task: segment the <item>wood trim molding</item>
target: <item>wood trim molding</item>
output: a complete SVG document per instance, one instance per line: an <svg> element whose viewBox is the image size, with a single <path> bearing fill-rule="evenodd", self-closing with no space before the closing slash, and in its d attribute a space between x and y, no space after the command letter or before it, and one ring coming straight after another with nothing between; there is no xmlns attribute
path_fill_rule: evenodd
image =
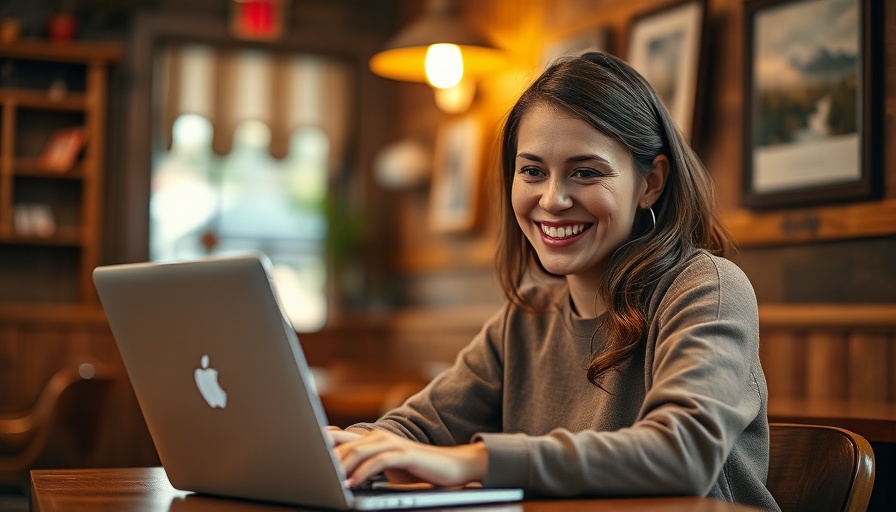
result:
<svg viewBox="0 0 896 512"><path fill-rule="evenodd" d="M15 58L49 60L57 61L61 60L82 63L111 63L121 59L124 52L124 46L117 43L81 41L59 44L49 43L45 40L34 38L4 43L3 55Z"/></svg>
<svg viewBox="0 0 896 512"><path fill-rule="evenodd" d="M396 259L396 268L402 272L409 274L416 274L430 272L437 272L459 267L473 269L491 268L493 266L497 242L496 237L488 234L464 244L455 241L453 246L447 239L428 246L419 246L412 249L399 252Z"/></svg>
<svg viewBox="0 0 896 512"><path fill-rule="evenodd" d="M723 221L734 237L739 247L745 248L882 236L896 235L896 198L874 202L763 212L756 212L742 209L723 212ZM443 270L461 264L483 269L493 263L495 243L490 237L475 242L464 250L458 250L450 246L437 244L430 247L419 247L398 254L397 269L409 273Z"/></svg>
<svg viewBox="0 0 896 512"><path fill-rule="evenodd" d="M71 324L77 324L82 325L86 324L107 325L107 321L103 309L98 305L64 304L5 304L0 306L0 322L9 323Z"/></svg>
<svg viewBox="0 0 896 512"><path fill-rule="evenodd" d="M896 329L896 304L843 304L809 303L793 304L773 303L759 305L759 319L761 328L794 327L841 327L845 328L866 327L879 327ZM477 330L494 314L499 310L500 305L475 305L469 306L442 308L410 308L397 310L390 313L388 323L392 331L416 331Z"/></svg>
<svg viewBox="0 0 896 512"><path fill-rule="evenodd" d="M865 237L895 235L896 231L896 199L887 199L882 201L769 212L755 212L744 210L724 212L722 216L725 224L732 233L739 247L753 247L769 245L823 241Z"/></svg>
<svg viewBox="0 0 896 512"><path fill-rule="evenodd" d="M446 308L412 308L397 310L390 315L390 326L393 331L412 331L416 332L425 331L478 331L488 319L500 309L500 305L484 305L462 306Z"/></svg>
<svg viewBox="0 0 896 512"><path fill-rule="evenodd" d="M896 328L896 304L840 304L814 303L793 304L774 303L759 305L760 326L764 328L791 327L871 327ZM442 308L411 308L395 310L388 315L388 319L381 318L375 322L365 319L364 326L379 323L393 331L410 331L477 330L494 314L499 310L500 305L475 305L469 306ZM55 323L102 324L108 323L101 308L97 306L61 305L48 304L44 305L5 305L0 308L0 321ZM304 335L314 337L313 333Z"/></svg>
<svg viewBox="0 0 896 512"><path fill-rule="evenodd" d="M877 327L896 328L896 304L820 304L763 304L759 306L760 327L764 328L775 327L842 327L846 328L863 327Z"/></svg>

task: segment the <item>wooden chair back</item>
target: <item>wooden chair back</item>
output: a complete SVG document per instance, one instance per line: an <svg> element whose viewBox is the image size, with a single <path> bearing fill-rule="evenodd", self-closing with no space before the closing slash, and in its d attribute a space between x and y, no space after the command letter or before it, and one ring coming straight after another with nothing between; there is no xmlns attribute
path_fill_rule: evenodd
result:
<svg viewBox="0 0 896 512"><path fill-rule="evenodd" d="M101 416L115 376L114 372L100 365L83 364L66 366L53 375L31 408L19 413L0 414L0 484L28 487L28 470L38 467L51 467L58 464L66 465L84 465L95 444Z"/></svg>
<svg viewBox="0 0 896 512"><path fill-rule="evenodd" d="M875 471L875 460L871 446L863 437L848 430L829 426L770 423L770 460L767 487L781 508L782 512L863 512L867 509L874 481Z"/></svg>

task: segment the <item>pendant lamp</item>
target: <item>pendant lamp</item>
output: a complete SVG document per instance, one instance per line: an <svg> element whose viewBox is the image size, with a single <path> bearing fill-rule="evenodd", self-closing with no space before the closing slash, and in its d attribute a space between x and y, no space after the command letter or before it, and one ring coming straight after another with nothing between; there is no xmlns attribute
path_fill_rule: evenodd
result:
<svg viewBox="0 0 896 512"><path fill-rule="evenodd" d="M428 83L435 90L437 104L444 110L451 112L461 112L468 107L475 93L475 80L506 65L507 59L505 52L493 44L486 36L467 24L462 18L457 3L453 0L427 0L424 15L406 27L385 44L384 48L370 59L369 65L372 72L386 78L403 81Z"/></svg>

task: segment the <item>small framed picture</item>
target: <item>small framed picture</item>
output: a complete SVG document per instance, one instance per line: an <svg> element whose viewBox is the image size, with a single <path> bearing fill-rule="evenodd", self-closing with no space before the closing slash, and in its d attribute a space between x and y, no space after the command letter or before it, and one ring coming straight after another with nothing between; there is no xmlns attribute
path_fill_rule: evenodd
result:
<svg viewBox="0 0 896 512"><path fill-rule="evenodd" d="M556 58L567 55L576 55L588 51L608 51L609 30L604 26L590 26L548 41L542 49L539 73L544 71Z"/></svg>
<svg viewBox="0 0 896 512"><path fill-rule="evenodd" d="M459 232L471 230L476 224L479 206L482 129L480 121L472 114L445 122L438 130L434 153L433 177L430 194L429 219L431 228L438 232Z"/></svg>
<svg viewBox="0 0 896 512"><path fill-rule="evenodd" d="M881 89L883 78L880 54L884 46L881 23L882 13L871 11L883 3L870 0L750 0L745 4L744 141L743 205L757 209L798 206L878 197L882 192L881 154L882 112Z"/></svg>
<svg viewBox="0 0 896 512"><path fill-rule="evenodd" d="M694 144L694 134L699 131L697 124L700 120L701 94L704 85L703 66L704 40L705 36L704 23L706 8L705 0L687 0L636 17L629 26L627 55L626 59L655 89L663 101L679 129L687 140Z"/></svg>
<svg viewBox="0 0 896 512"><path fill-rule="evenodd" d="M40 168L44 170L58 172L67 172L73 167L85 143L85 133L83 127L75 127L58 130L54 133L40 155L38 163Z"/></svg>

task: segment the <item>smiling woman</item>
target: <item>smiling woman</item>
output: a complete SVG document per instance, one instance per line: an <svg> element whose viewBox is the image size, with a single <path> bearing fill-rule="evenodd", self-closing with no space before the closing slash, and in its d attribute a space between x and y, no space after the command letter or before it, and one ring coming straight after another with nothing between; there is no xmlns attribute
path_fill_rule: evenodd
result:
<svg viewBox="0 0 896 512"><path fill-rule="evenodd" d="M640 179L627 149L623 144L597 131L585 121L549 104L535 105L521 121L519 128L516 170L512 187L512 205L516 219L544 269L551 274L565 276L570 281L574 304L581 315L594 316L606 310L601 298L593 292L599 288L607 258L631 236L633 225L642 203L649 208L661 193L668 171L668 160L661 154L645 179Z"/></svg>
<svg viewBox="0 0 896 512"><path fill-rule="evenodd" d="M479 481L486 487L523 487L530 496L700 494L778 511L765 483L768 465L768 428L765 381L758 354L758 311L752 288L744 273L723 256L729 244L726 232L716 219L712 186L705 169L687 144L655 91L629 66L611 55L593 52L556 61L526 90L508 115L502 138L502 218L497 270L507 300L448 369L421 391L374 423L330 431L350 486L381 472L397 482L422 480L445 486Z"/></svg>

